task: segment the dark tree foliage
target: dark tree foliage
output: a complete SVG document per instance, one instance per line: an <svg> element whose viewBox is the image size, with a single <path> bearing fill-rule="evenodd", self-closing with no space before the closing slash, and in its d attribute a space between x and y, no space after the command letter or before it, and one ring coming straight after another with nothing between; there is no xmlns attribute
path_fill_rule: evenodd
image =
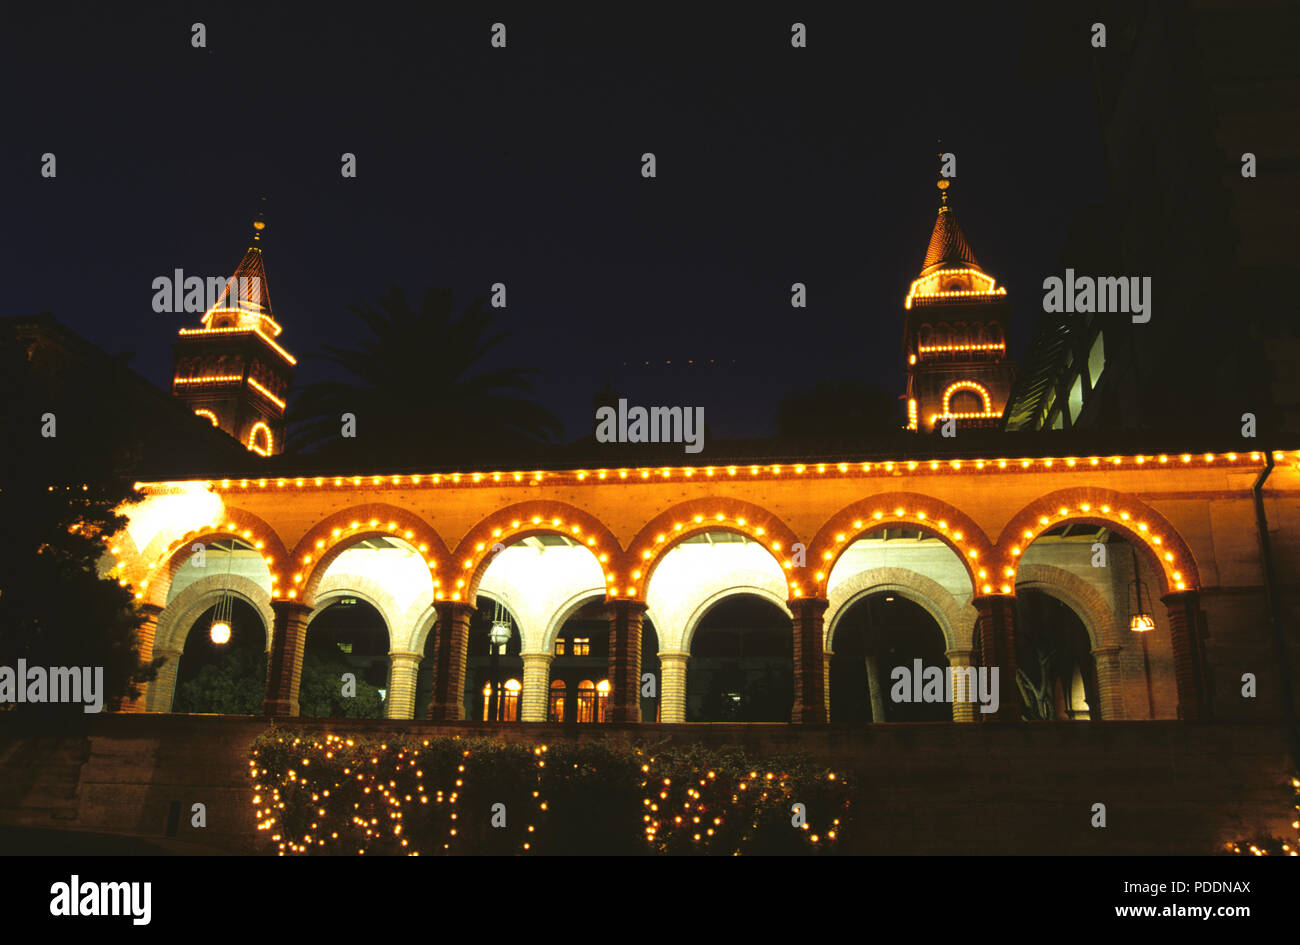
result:
<svg viewBox="0 0 1300 945"><path fill-rule="evenodd" d="M0 545L0 665L15 667L20 657L30 666L104 667L105 708L118 698L138 696L141 683L154 677L157 663L143 665L135 637L143 618L136 610L134 594L115 580L100 578L99 565L105 554L104 540L126 523L114 510L128 500L139 498L133 487L142 431L135 429L136 419L115 400L125 368L120 359L70 368L62 357L48 355L39 344L6 333L0 337L0 402L4 403L3 438L0 442L0 513L4 538ZM49 715L83 712L81 705L0 704L0 710Z"/></svg>
<svg viewBox="0 0 1300 945"><path fill-rule="evenodd" d="M305 654L299 692L300 716L320 718L383 718L383 703L378 688L365 681L360 670L339 653L327 648ZM343 676L346 672L356 676L354 696L343 696Z"/></svg>
<svg viewBox="0 0 1300 945"><path fill-rule="evenodd" d="M820 381L810 388L790 394L779 404L777 419L778 436L784 440L801 443L834 442L856 435L897 433L902 425L896 396L865 382L853 379Z"/></svg>
<svg viewBox="0 0 1300 945"><path fill-rule="evenodd" d="M458 315L453 310L451 289L427 288L419 308L413 308L400 288L394 286L376 309L366 304L350 307L370 333L351 348L324 345L321 357L348 372L356 381L324 381L305 388L290 409L290 450L311 450L324 457L352 460L379 457L398 465L429 461L429 443L454 444L459 458L498 454L512 446L553 441L563 428L554 414L529 400L533 370L515 368L483 369L483 360L509 335L492 329L492 313L477 299ZM343 413L355 416L356 438L341 436Z"/></svg>
<svg viewBox="0 0 1300 945"><path fill-rule="evenodd" d="M260 715L265 697L266 654L253 648L233 650L222 661L204 667L195 677L178 686L172 711L179 713L214 713L234 715Z"/></svg>

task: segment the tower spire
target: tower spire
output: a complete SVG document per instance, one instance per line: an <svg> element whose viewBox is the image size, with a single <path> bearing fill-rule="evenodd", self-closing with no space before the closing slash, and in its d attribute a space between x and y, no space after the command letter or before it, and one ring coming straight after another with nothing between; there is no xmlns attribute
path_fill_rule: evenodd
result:
<svg viewBox="0 0 1300 945"><path fill-rule="evenodd" d="M252 225L254 230L253 243L250 247L250 251L255 249L260 252L259 242L261 233L265 228L264 214L266 198L264 194L260 199L259 207L255 218Z"/></svg>
<svg viewBox="0 0 1300 945"><path fill-rule="evenodd" d="M940 179L937 184L940 194L940 206L920 274L923 278L940 269L957 268L973 268L982 272L958 222L955 210L948 203L949 179Z"/></svg>

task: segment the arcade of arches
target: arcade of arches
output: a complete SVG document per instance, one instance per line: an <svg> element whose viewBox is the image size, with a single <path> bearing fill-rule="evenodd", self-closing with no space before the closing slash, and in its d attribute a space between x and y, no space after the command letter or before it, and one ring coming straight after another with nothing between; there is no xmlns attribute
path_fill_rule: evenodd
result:
<svg viewBox="0 0 1300 945"><path fill-rule="evenodd" d="M1248 717L1252 710L1224 699L1242 652L1261 648L1264 607L1249 485L1265 462L1261 454L1198 455L514 472L142 484L147 499L131 508L103 568L131 587L149 616L145 646L168 660L143 698L122 710L573 723L706 721L832 723L1046 719L1089 720ZM897 677L933 667L941 673L998 668L996 712L969 700L912 700ZM1274 494L1298 489L1294 461L1272 472ZM211 628L223 599L230 615L227 641Z"/></svg>

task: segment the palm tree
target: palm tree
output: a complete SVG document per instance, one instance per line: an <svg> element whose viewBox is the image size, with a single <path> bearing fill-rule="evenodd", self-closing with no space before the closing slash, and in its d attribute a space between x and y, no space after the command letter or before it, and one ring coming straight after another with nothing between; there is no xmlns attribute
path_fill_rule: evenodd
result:
<svg viewBox="0 0 1300 945"><path fill-rule="evenodd" d="M478 298L458 316L453 313L451 289L427 288L418 310L411 307L403 291L394 285L376 309L365 304L350 306L374 337L362 337L353 348L323 345L321 357L353 375L358 382L326 381L305 387L292 407L290 448L332 458L380 459L397 464L497 456L511 448L532 447L554 440L563 428L557 417L543 407L519 396L531 393L530 370L516 368L481 370L480 364L509 334L491 330L492 315ZM343 437L343 414L355 416L355 438Z"/></svg>

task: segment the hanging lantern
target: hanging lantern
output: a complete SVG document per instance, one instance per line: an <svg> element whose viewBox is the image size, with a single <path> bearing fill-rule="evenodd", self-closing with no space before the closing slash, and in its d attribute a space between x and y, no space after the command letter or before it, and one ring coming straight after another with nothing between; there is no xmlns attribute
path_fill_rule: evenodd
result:
<svg viewBox="0 0 1300 945"><path fill-rule="evenodd" d="M1155 627L1154 619L1151 615L1143 613L1133 614L1130 623L1130 629L1134 632L1146 632L1153 631Z"/></svg>
<svg viewBox="0 0 1300 945"><path fill-rule="evenodd" d="M508 613L498 600L495 606L495 614L489 634L489 639L493 649L493 654L503 654L505 646L511 637L512 627Z"/></svg>
<svg viewBox="0 0 1300 945"><path fill-rule="evenodd" d="M221 595L213 611L213 620L209 630L209 636L212 643L219 646L225 645L231 639L232 631L231 623L233 614L233 597L230 587L230 572L234 551L234 539L232 539L227 561L226 579L222 588Z"/></svg>
<svg viewBox="0 0 1300 945"><path fill-rule="evenodd" d="M1133 556L1134 580L1131 616L1130 621L1130 631L1137 633L1143 633L1155 630L1155 623L1148 606L1144 606L1144 586L1140 577L1139 564L1135 548L1130 544ZM1149 595L1146 595L1146 604L1149 604Z"/></svg>

